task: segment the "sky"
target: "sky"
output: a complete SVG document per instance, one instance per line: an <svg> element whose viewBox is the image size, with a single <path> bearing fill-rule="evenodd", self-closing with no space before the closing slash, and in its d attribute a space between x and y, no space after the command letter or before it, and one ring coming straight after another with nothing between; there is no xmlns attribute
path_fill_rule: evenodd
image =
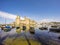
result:
<svg viewBox="0 0 60 45"><path fill-rule="evenodd" d="M47 20L45 21L49 20L50 21L51 20L56 21L60 21L60 0L0 0L0 22L3 23L4 23L5 19L4 14L3 17L1 16L3 13L8 13L8 14L9 15L5 17L9 17L10 15L9 14L16 15L14 16L18 15L24 17L25 16L33 20L38 21L38 22L42 20L42 21L45 20L43 21ZM6 18L8 23L13 21L12 20L12 19ZM1 13L2 11L2 14ZM6 15L6 14L5 14L5 15Z"/></svg>

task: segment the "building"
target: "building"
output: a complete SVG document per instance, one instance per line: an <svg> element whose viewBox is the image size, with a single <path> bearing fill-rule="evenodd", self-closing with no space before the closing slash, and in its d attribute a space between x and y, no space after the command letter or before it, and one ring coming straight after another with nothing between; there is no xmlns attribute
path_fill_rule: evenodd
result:
<svg viewBox="0 0 60 45"><path fill-rule="evenodd" d="M48 27L55 26L59 26L60 28L60 22L41 22L43 23L39 23L38 26L39 27Z"/></svg>

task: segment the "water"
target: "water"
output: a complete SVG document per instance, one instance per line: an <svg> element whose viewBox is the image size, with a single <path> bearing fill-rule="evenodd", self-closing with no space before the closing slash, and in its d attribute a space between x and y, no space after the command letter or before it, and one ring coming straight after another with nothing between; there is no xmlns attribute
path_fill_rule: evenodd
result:
<svg viewBox="0 0 60 45"><path fill-rule="evenodd" d="M60 39L57 38L60 36L60 33L50 32L47 30L42 30L44 31L40 30L36 30L36 35L40 38L42 42L47 44L50 45L60 45Z"/></svg>
<svg viewBox="0 0 60 45"><path fill-rule="evenodd" d="M0 42L2 42L9 37L10 38L16 39L18 37L25 37L24 34L25 33L25 35L26 35L28 39L32 39L33 40L38 41L38 43L42 43L44 45L60 45L60 39L57 38L60 36L60 33L50 32L47 30L41 30L37 29L35 30L35 34L32 34L28 31L26 32L23 32L19 34L16 32L16 29L12 29L11 31L7 32L5 32L0 29Z"/></svg>

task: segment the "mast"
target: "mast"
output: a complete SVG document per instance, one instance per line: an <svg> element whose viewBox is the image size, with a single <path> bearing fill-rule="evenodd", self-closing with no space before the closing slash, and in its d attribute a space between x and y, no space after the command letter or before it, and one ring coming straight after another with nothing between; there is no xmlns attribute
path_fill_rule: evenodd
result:
<svg viewBox="0 0 60 45"><path fill-rule="evenodd" d="M5 19L5 26L6 24L6 17Z"/></svg>

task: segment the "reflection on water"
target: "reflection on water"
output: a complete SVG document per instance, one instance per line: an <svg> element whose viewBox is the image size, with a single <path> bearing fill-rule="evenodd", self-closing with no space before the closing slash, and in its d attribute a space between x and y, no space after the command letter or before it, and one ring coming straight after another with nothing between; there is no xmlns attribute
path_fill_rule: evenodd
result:
<svg viewBox="0 0 60 45"><path fill-rule="evenodd" d="M60 42L59 44L60 40L60 39L57 38L60 36L60 33L49 32L48 30L36 30L36 34L41 40L39 41L43 41L42 42L47 44L50 45L60 45Z"/></svg>
<svg viewBox="0 0 60 45"><path fill-rule="evenodd" d="M29 32L28 30L27 32L22 31L21 33L18 34L16 31L16 29L12 29L10 32L5 32L0 30L0 42L3 42L3 43L8 43L8 41L13 41L14 40L14 42L13 45L14 45L18 43L19 44L19 43L25 45L25 44L28 45L29 44L29 45L41 45L41 42L43 45L60 45L60 39L57 38L60 36L60 33L49 32L48 30L39 30L39 29L36 29L34 34ZM11 43L11 45L12 45L12 42L9 42L9 45ZM6 40L9 40L6 42ZM16 41L17 41L17 42ZM21 43L20 42L21 42Z"/></svg>

